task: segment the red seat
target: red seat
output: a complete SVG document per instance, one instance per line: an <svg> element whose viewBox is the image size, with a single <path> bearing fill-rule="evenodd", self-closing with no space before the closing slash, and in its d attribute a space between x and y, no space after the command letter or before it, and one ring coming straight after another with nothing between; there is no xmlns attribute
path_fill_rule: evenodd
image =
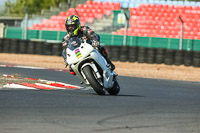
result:
<svg viewBox="0 0 200 133"><path fill-rule="evenodd" d="M121 6L121 3L117 2L113 2L114 8L114 10L120 10Z"/></svg>
<svg viewBox="0 0 200 133"><path fill-rule="evenodd" d="M103 4L103 8L106 9L107 9L111 10L112 8L112 3L110 2L104 2Z"/></svg>
<svg viewBox="0 0 200 133"><path fill-rule="evenodd" d="M117 32L112 32L112 34L117 35L119 35L119 32L115 31Z"/></svg>
<svg viewBox="0 0 200 133"><path fill-rule="evenodd" d="M59 20L59 24L61 25L62 23L64 25L65 24L65 20Z"/></svg>
<svg viewBox="0 0 200 133"><path fill-rule="evenodd" d="M90 13L86 15L88 16L87 17L91 18L95 18L95 14L94 13Z"/></svg>
<svg viewBox="0 0 200 133"><path fill-rule="evenodd" d="M96 13L95 16L95 18L99 19L103 19L103 15L101 14Z"/></svg>
<svg viewBox="0 0 200 133"><path fill-rule="evenodd" d="M40 24L35 24L31 27L36 30L41 30L42 28Z"/></svg>
<svg viewBox="0 0 200 133"><path fill-rule="evenodd" d="M98 14L103 14L105 12L101 9L97 9L96 12Z"/></svg>
<svg viewBox="0 0 200 133"><path fill-rule="evenodd" d="M76 14L76 12L74 8L69 8L67 12L68 12L69 15L67 16L72 15Z"/></svg>
<svg viewBox="0 0 200 133"><path fill-rule="evenodd" d="M86 1L86 3L84 4L89 5L93 5L93 1Z"/></svg>
<svg viewBox="0 0 200 133"><path fill-rule="evenodd" d="M84 7L84 5L82 4L78 4L76 7L76 9L80 9Z"/></svg>
<svg viewBox="0 0 200 133"><path fill-rule="evenodd" d="M87 18L87 13L83 13L81 17L86 18Z"/></svg>
<svg viewBox="0 0 200 133"><path fill-rule="evenodd" d="M111 14L111 10L104 10L104 14L108 16L112 15Z"/></svg>
<svg viewBox="0 0 200 133"><path fill-rule="evenodd" d="M91 12L92 14L92 10L90 9L86 9L85 12L86 13L90 14Z"/></svg>
<svg viewBox="0 0 200 133"><path fill-rule="evenodd" d="M61 12L60 11L59 16L63 16L67 17L68 16L67 12Z"/></svg>
<svg viewBox="0 0 200 133"><path fill-rule="evenodd" d="M78 13L79 14L83 13L84 12L85 12L84 8L76 8L76 10Z"/></svg>
<svg viewBox="0 0 200 133"><path fill-rule="evenodd" d="M93 1L93 4L94 6L97 5L103 6L103 2L101 1Z"/></svg>
<svg viewBox="0 0 200 133"><path fill-rule="evenodd" d="M50 20L57 20L57 16L54 15L50 17Z"/></svg>
<svg viewBox="0 0 200 133"><path fill-rule="evenodd" d="M91 18L87 18L86 21L89 23L93 23L94 22L94 18L90 17Z"/></svg>
<svg viewBox="0 0 200 133"><path fill-rule="evenodd" d="M94 13L94 15L97 11L97 9L91 9L91 13Z"/></svg>

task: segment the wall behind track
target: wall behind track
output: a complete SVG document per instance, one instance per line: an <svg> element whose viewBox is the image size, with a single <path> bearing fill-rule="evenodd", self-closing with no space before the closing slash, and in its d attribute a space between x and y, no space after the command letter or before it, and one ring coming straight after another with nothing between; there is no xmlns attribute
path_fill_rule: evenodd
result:
<svg viewBox="0 0 200 133"><path fill-rule="evenodd" d="M139 46L120 46L106 45L105 47L107 48L109 55L109 57L112 61L131 62L147 63L152 64L161 64L163 63L167 65L182 65L189 66L200 67L200 51L195 51L179 50L163 48L151 48ZM21 39L8 39L4 38L3 40L1 37L0 42L0 53L14 53L29 54L46 55L50 55L61 56L62 50L62 44L60 43L56 43L40 41L20 40Z"/></svg>
<svg viewBox="0 0 200 133"><path fill-rule="evenodd" d="M179 50L179 39L175 38L165 38L147 37L131 36L127 36L127 45L130 46L148 47L153 48L163 48ZM43 40L54 40L61 41L63 36L65 35L65 32L59 31L53 31L35 30L28 30L27 37L28 40L38 39ZM101 45L109 45L122 46L123 44L123 36L121 35L115 35L111 34L99 33L99 34L101 38ZM7 27L5 30L5 38L11 38L20 39L24 39L24 33L22 29L21 28L11 27ZM200 51L200 40L183 39L183 50Z"/></svg>

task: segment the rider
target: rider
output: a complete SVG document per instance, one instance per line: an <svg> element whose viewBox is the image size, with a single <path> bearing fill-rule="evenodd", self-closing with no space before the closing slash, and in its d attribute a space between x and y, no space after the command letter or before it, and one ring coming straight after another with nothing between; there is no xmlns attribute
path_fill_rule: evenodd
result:
<svg viewBox="0 0 200 133"><path fill-rule="evenodd" d="M65 25L67 32L63 38L62 45L63 43L63 49L62 56L63 56L66 67L68 66L68 64L66 60L66 48L68 44L69 39L72 37L77 37L81 39L85 39L89 42L90 40L92 43L91 45L96 48L98 49L98 50L106 60L108 64L108 68L109 66L111 70L113 70L115 69L115 65L108 59L108 56L106 51L104 47L100 46L100 38L98 34L97 34L91 29L87 26L81 26L79 17L75 15L71 15L66 19L65 24ZM72 71L71 67L69 66L70 71Z"/></svg>

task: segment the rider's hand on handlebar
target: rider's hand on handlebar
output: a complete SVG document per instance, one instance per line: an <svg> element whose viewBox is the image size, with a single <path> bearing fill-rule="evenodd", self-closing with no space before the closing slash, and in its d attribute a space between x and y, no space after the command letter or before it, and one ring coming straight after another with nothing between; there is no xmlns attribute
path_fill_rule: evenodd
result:
<svg viewBox="0 0 200 133"><path fill-rule="evenodd" d="M99 41L93 40L92 43L93 48L94 47L98 47L100 45Z"/></svg>
<svg viewBox="0 0 200 133"><path fill-rule="evenodd" d="M64 47L68 44L65 42L66 41L62 42L62 46Z"/></svg>

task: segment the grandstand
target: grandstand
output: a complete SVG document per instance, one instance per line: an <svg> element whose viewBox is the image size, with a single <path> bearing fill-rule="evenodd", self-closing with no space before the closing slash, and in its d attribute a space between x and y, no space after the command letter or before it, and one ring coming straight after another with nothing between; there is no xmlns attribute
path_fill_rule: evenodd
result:
<svg viewBox="0 0 200 133"><path fill-rule="evenodd" d="M196 6L195 7L191 6L182 6L166 5L146 4L142 4L137 8L130 8L130 14L131 14L129 22L130 26L127 32L127 35L140 36L156 37L175 38L180 38L181 34L181 21L179 20L179 16L181 17L184 22L184 31L183 38L188 39L200 39L199 26L200 26L199 21L200 23L200 7ZM123 35L124 33L124 29L114 33L115 34Z"/></svg>
<svg viewBox="0 0 200 133"><path fill-rule="evenodd" d="M105 2L119 2L121 4L121 8L128 8L139 7L139 5L144 4L155 4L170 5L179 5L194 6L200 6L200 2L190 1L186 1L170 0L96 0L94 1Z"/></svg>
<svg viewBox="0 0 200 133"><path fill-rule="evenodd" d="M199 25L200 19L200 2L183 1L159 0L99 0L94 1L88 1L84 4L79 4L74 8L69 8L67 12L60 12L58 16L55 15L50 17L50 19L43 19L41 24L35 24L29 29L42 30L46 30L65 31L65 26L64 24L67 16L74 14L80 16L81 24L84 25L87 23L91 24L97 22L94 20L102 20L104 16L110 16L114 10L119 10L123 8L130 10L129 27L127 31L127 35L132 36L139 36L169 38L180 38L181 34L181 22L178 17L180 16L184 22L183 37L185 39L200 39L200 29L199 31L200 23ZM112 33L118 35L124 35L126 29L122 28Z"/></svg>
<svg viewBox="0 0 200 133"><path fill-rule="evenodd" d="M83 25L87 22L88 23L93 23L96 18L96 20L103 19L104 14L106 16L110 16L113 10L119 10L120 8L120 3L110 2L104 2L92 1L88 1L84 4L79 4L75 7L77 8L69 8L67 12L60 12L58 16L51 16L50 19L44 19L41 24L35 24L30 28L28 29L43 30L52 30L65 31L65 26L64 24L67 16L75 14L76 15L80 16L80 20L82 25Z"/></svg>

